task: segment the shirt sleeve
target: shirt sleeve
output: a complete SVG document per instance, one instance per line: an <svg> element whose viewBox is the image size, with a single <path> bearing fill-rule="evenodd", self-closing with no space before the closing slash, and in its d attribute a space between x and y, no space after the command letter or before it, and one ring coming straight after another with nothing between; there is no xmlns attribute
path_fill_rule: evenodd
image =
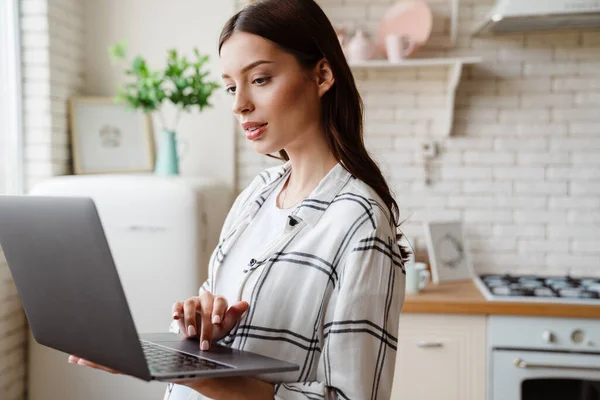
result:
<svg viewBox="0 0 600 400"><path fill-rule="evenodd" d="M396 241L386 234L375 230L357 242L348 255L338 283L325 314L323 341L317 373L317 381L310 382L280 383L275 386L275 400L326 399L386 400L390 399L395 366L399 317L404 301L405 275L401 250Z"/></svg>

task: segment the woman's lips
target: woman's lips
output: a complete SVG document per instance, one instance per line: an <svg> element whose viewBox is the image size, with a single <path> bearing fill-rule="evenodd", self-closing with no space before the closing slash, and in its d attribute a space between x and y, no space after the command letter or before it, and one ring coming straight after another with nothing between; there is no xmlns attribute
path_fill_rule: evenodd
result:
<svg viewBox="0 0 600 400"><path fill-rule="evenodd" d="M265 124L254 130L245 130L245 133L248 140L254 140L258 138L266 131L267 127L268 124Z"/></svg>

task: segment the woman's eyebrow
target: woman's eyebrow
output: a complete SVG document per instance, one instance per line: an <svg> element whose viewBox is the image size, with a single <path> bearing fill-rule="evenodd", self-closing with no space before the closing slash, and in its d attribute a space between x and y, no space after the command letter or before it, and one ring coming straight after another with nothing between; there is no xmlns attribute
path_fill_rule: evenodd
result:
<svg viewBox="0 0 600 400"><path fill-rule="evenodd" d="M254 68L259 65L267 63L274 63L273 61L263 60L258 60L242 68L241 71L242 74L253 68ZM223 74L222 77L223 78L230 78L227 74Z"/></svg>

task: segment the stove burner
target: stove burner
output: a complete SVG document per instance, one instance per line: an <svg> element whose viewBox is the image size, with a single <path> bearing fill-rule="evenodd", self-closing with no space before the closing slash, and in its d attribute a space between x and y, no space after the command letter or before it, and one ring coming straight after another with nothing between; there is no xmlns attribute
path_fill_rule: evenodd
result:
<svg viewBox="0 0 600 400"><path fill-rule="evenodd" d="M533 296L535 292L531 289L523 288L497 287L496 287L491 290L494 294L510 296Z"/></svg>
<svg viewBox="0 0 600 400"><path fill-rule="evenodd" d="M481 280L491 293L496 296L524 297L533 298L554 298L577 299L600 299L600 279L594 278L574 278L569 276L561 277L526 276L512 275L508 274L502 275L494 275L490 274L480 276Z"/></svg>
<svg viewBox="0 0 600 400"><path fill-rule="evenodd" d="M600 298L600 294L597 292L590 291L586 290L584 290L580 292L580 297L583 298L597 299Z"/></svg>

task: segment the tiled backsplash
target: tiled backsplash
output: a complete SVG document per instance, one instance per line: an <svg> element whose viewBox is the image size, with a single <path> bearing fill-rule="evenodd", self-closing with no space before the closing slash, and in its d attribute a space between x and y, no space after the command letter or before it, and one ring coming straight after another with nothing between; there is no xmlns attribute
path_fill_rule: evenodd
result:
<svg viewBox="0 0 600 400"><path fill-rule="evenodd" d="M365 141L368 149L381 166L392 187L404 218L409 217L402 229L422 252L424 248L422 221L428 220L463 219L467 233L472 261L477 272L566 273L600 276L600 155L600 31L541 33L482 38L471 38L470 31L494 3L489 0L460 0L457 47L449 50L423 49L415 57L433 57L482 56L483 63L465 68L457 91L453 137L439 138L440 154L433 164L431 185L425 186L423 162L416 150L423 139L436 137L436 121L443 117L447 71L444 67L406 68L394 70L355 70L355 76L366 106ZM320 0L320 4L335 24L347 24L351 31L361 26L372 33L391 0ZM238 191L242 189L259 170L279 162L256 154L239 131L237 142ZM433 11L443 13L448 2L431 0ZM238 8L246 3L239 1Z"/></svg>

